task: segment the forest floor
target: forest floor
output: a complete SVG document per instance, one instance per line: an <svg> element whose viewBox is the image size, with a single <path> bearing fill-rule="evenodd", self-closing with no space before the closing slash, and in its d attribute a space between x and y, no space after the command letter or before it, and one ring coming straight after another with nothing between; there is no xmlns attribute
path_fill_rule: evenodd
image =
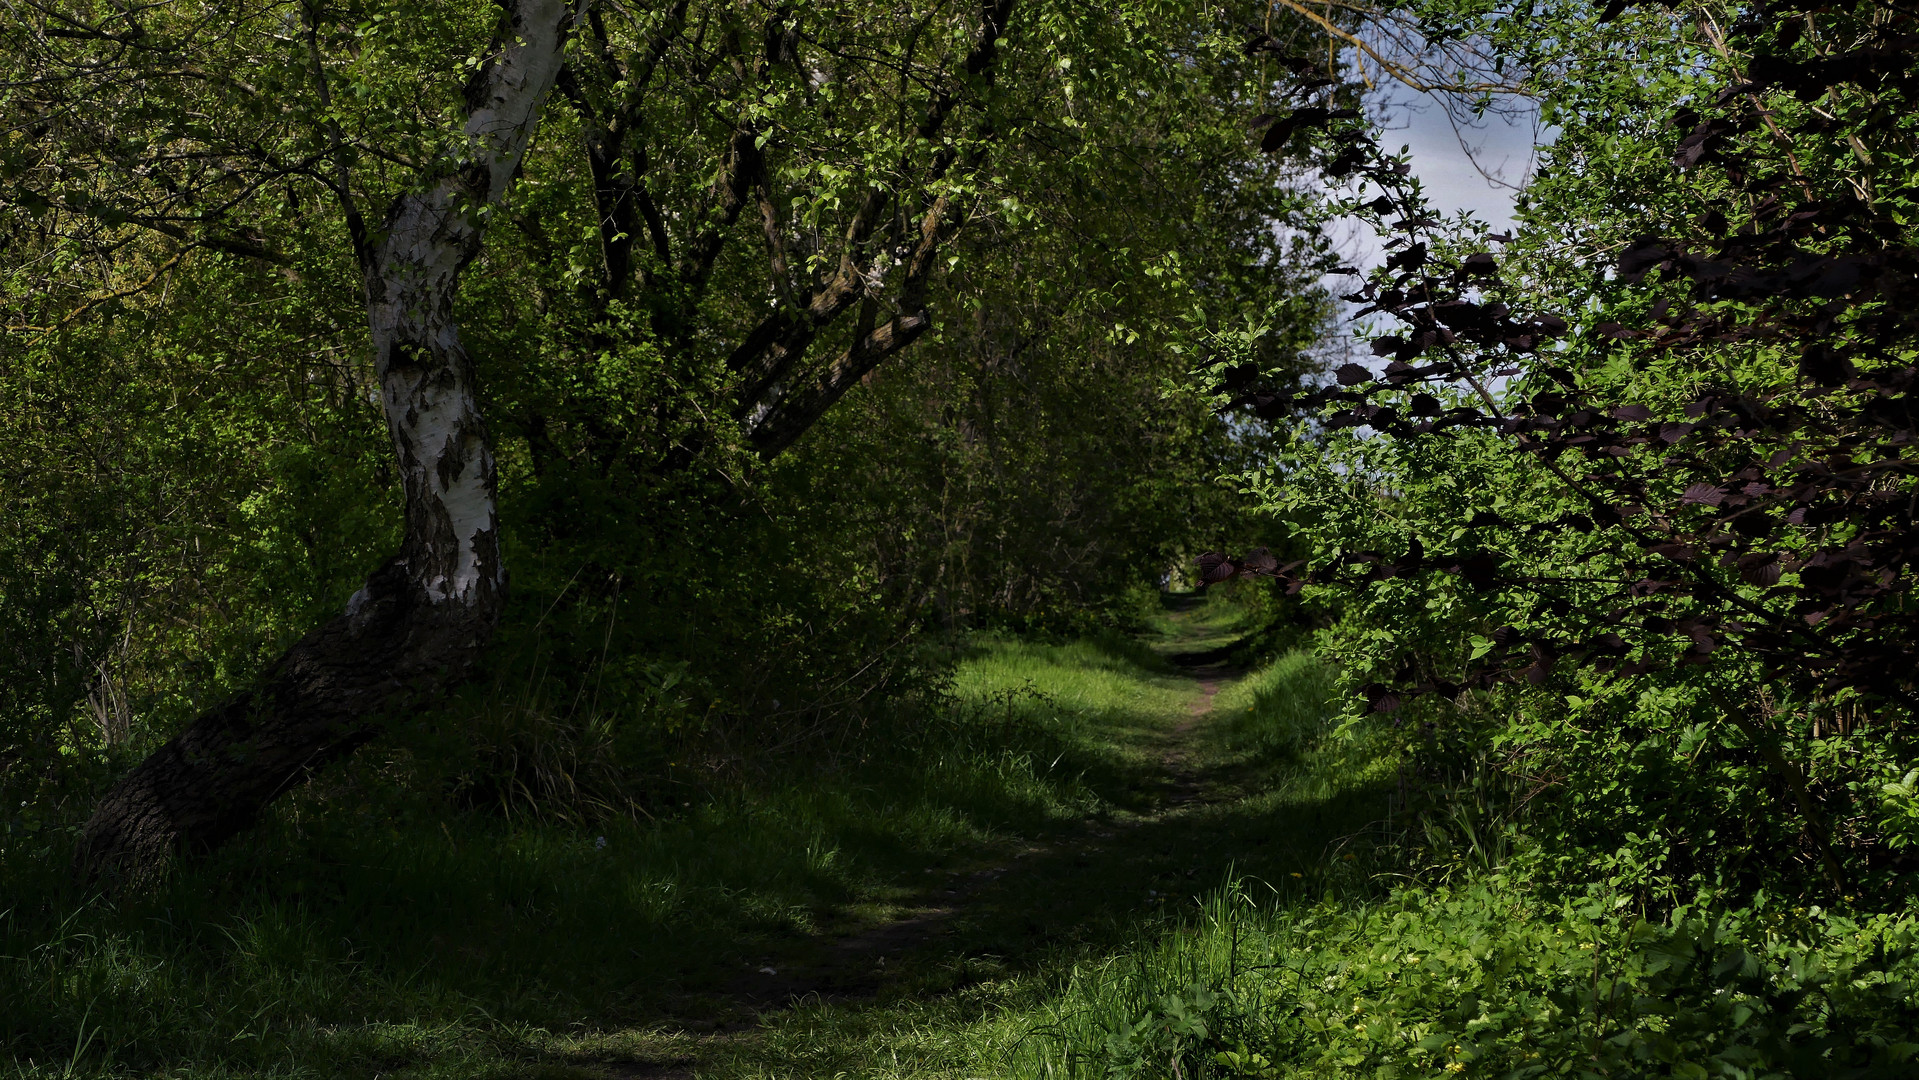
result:
<svg viewBox="0 0 1919 1080"><path fill-rule="evenodd" d="M982 635L963 646L938 693L904 698L835 750L790 755L658 797L646 814L517 812L457 801L410 764L436 748L395 735L280 805L262 828L141 897L78 894L66 873L63 834L0 867L0 1080L367 1080L1134 1080L1476 1074L1523 1075L1608 1054L1608 1075L1644 1074L1646 1009L1682 1009L1690 1032L1746 1029L1693 1053L1701 1062L1746 1062L1761 1013L1728 1020L1720 976L1765 954L1799 972L1878 971L1918 933L1909 921L1815 925L1819 967L1803 966L1800 938L1694 939L1705 923L1656 927L1613 893L1541 898L1507 876L1501 838L1427 825L1416 849L1391 832L1406 738L1388 723L1334 720L1335 673L1305 649L1227 667L1250 613L1227 601L1164 597L1150 633L1065 640ZM1894 970L1841 1019L1876 1032L1909 1076L1912 978ZM1579 996L1624 970L1637 990ZM1684 949L1701 967L1670 967Z"/></svg>
<svg viewBox="0 0 1919 1080"><path fill-rule="evenodd" d="M1307 653L1286 654L1245 673L1225 665L1248 617L1234 604L1169 596L1144 637L1107 634L1070 641L983 637L968 646L936 708L875 729L835 764L799 758L755 780L694 793L659 819L545 820L450 808L430 790L382 779L413 753L403 741L359 757L246 840L134 903L69 893L57 842L0 904L0 1077L318 1078L600 1080L615 1078L958 1080L981 1077L1105 1074L1080 1060L1105 1032L1077 1002L1101 974L1147 969L1150 950L1218 917L1223 897L1277 911L1369 885L1363 830L1382 815L1388 775L1363 740L1323 740L1329 674Z"/></svg>
<svg viewBox="0 0 1919 1080"><path fill-rule="evenodd" d="M1231 880L1292 883L1323 875L1334 823L1354 820L1328 806L1289 824L1275 802L1273 763L1237 750L1218 702L1248 673L1227 663L1234 641L1222 609L1187 598L1172 600L1146 663L1116 664L1122 679L1105 696L1131 699L1126 707L1101 710L1097 722L1108 752L1128 763L1124 783L1074 820L1055 822L1043 835L1006 838L951 866L925 868L921 886L831 933L773 943L733 978L723 993L702 998L694 1015L581 1038L566 1053L584 1073L623 1078L841 1077L974 1077L1009 1075L996 1060L1043 1023L1043 1004L1077 968L1119 956L1139 936L1172 927ZM1038 667L1019 688L1036 703L1071 703L1079 667L1063 656Z"/></svg>

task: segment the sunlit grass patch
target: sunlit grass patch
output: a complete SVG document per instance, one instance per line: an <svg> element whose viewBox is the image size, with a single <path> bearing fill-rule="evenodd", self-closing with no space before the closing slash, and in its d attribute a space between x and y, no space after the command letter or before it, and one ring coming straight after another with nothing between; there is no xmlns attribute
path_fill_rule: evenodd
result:
<svg viewBox="0 0 1919 1080"><path fill-rule="evenodd" d="M1093 732L1096 725L1124 730L1162 727L1191 708L1197 693L1190 679L1182 677L1137 642L1116 636L1052 644L989 638L975 655L956 668L952 693L976 708L1005 708L1074 730Z"/></svg>
<svg viewBox="0 0 1919 1080"><path fill-rule="evenodd" d="M1334 712L1335 675L1326 662L1309 650L1294 650L1275 659L1222 690L1214 702L1218 733L1230 749L1266 758L1297 755L1317 744L1328 731Z"/></svg>
<svg viewBox="0 0 1919 1080"><path fill-rule="evenodd" d="M1212 588L1203 593L1161 594L1144 621L1151 632L1147 639L1155 651L1168 656L1211 653L1234 646L1266 624L1270 617L1252 595L1229 586Z"/></svg>

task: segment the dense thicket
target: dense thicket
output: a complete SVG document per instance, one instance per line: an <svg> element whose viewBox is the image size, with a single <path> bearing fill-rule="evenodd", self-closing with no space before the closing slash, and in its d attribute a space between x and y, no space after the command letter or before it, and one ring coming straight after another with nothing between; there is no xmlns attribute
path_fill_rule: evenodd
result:
<svg viewBox="0 0 1919 1080"><path fill-rule="evenodd" d="M1750 896L1770 889L1899 904L1910 888L1913 529L1911 387L1914 372L1911 209L1913 13L1896 4L1810 10L1785 5L1558 11L1549 41L1506 40L1514 64L1529 68L1557 140L1523 202L1524 229L1500 251L1482 235L1443 229L1395 164L1358 128L1329 136L1371 188L1355 205L1391 235L1387 263L1350 298L1400 324L1372 342L1380 367L1348 364L1318 393L1331 434L1257 480L1269 500L1310 525L1312 559L1292 568L1214 561L1215 574L1276 573L1345 607L1337 646L1375 711L1395 713L1427 734L1424 786L1455 814L1462 775L1485 787L1471 802L1512 824L1524 820L1542 858L1579 883L1598 865L1616 880L1675 904L1703 886ZM1236 401L1271 415L1292 400L1245 371Z"/></svg>

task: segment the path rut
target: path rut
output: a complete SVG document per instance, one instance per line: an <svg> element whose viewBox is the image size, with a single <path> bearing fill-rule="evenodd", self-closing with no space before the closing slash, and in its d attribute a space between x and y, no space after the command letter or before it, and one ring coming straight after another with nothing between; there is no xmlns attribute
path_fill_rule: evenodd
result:
<svg viewBox="0 0 1919 1080"><path fill-rule="evenodd" d="M716 1043L746 1035L775 1013L806 1003L855 1003L877 999L906 961L934 946L1012 874L1048 875L1048 867L1066 864L1085 870L1107 860L1126 858L1129 834L1234 796L1210 779L1200 763L1199 740L1219 693L1246 673L1224 661L1225 649L1169 657L1178 671L1195 681L1199 692L1186 714L1160 737L1153 754L1160 771L1151 784L1157 805L1152 811L1118 820L1084 819L1075 827L1046 841L1027 843L984 866L949 873L946 884L894 919L841 935L813 949L810 955L752 963L724 988L728 1019L707 1025L699 1041ZM679 1056L664 1060L597 1063L599 1072L619 1080L693 1080L699 1062L692 1056ZM1196 879L1196 870L1187 869L1185 879ZM1158 889L1148 889L1148 897L1161 896Z"/></svg>

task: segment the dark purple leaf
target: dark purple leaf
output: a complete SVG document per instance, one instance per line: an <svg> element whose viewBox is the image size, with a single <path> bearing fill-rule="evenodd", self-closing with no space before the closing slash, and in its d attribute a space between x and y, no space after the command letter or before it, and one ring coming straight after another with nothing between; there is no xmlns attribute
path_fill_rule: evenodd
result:
<svg viewBox="0 0 1919 1080"><path fill-rule="evenodd" d="M1262 547L1253 549L1247 553L1242 561L1241 574L1269 575L1278 569L1278 559L1266 548Z"/></svg>
<svg viewBox="0 0 1919 1080"><path fill-rule="evenodd" d="M1719 506L1724 497L1718 486L1704 482L1697 482L1688 486L1680 500L1682 505L1695 505Z"/></svg>
<svg viewBox="0 0 1919 1080"><path fill-rule="evenodd" d="M1776 584L1780 580L1782 569L1777 552L1761 553L1754 552L1741 556L1737 561L1737 568L1740 577L1749 584L1768 587Z"/></svg>
<svg viewBox="0 0 1919 1080"><path fill-rule="evenodd" d="M1415 243L1387 259L1386 266L1387 271L1403 269L1416 269L1424 265L1428 258L1427 246L1423 243Z"/></svg>
<svg viewBox="0 0 1919 1080"><path fill-rule="evenodd" d="M1621 254L1618 266L1620 277L1624 280L1637 283L1649 270L1673 257L1673 251L1659 240L1640 240Z"/></svg>

